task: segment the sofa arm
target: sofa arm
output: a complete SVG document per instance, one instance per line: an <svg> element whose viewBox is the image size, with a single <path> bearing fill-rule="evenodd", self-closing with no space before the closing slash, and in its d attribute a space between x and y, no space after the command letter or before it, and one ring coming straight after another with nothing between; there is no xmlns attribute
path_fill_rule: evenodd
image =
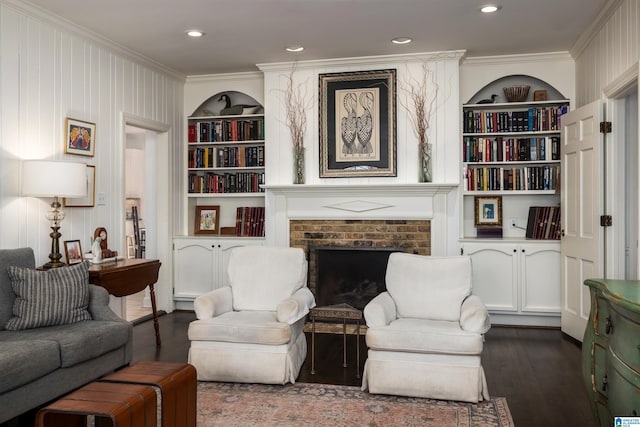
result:
<svg viewBox="0 0 640 427"><path fill-rule="evenodd" d="M489 330L491 326L489 314L487 308L479 297L474 295L471 295L463 301L461 308L460 325L463 330L483 334Z"/></svg>
<svg viewBox="0 0 640 427"><path fill-rule="evenodd" d="M367 304L364 309L364 315L367 327L385 326L397 318L397 312L395 303L388 292L383 292L378 295Z"/></svg>
<svg viewBox="0 0 640 427"><path fill-rule="evenodd" d="M109 294L106 289L100 286L89 284L89 292L90 296L88 310L94 320L124 321L124 319L117 315L109 306Z"/></svg>
<svg viewBox="0 0 640 427"><path fill-rule="evenodd" d="M211 318L233 310L232 301L232 294L230 286L225 286L201 295L196 298L194 302L194 310L198 319L202 319Z"/></svg>
<svg viewBox="0 0 640 427"><path fill-rule="evenodd" d="M278 321L284 323L293 324L303 317L306 316L311 308L316 307L315 299L312 293L308 288L305 287L298 290L290 297L284 300L277 306L276 315Z"/></svg>

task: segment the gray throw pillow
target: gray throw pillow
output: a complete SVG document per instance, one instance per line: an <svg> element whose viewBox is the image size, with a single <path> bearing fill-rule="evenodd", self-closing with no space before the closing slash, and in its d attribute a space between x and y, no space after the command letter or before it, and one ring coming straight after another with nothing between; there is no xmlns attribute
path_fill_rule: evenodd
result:
<svg viewBox="0 0 640 427"><path fill-rule="evenodd" d="M76 265L42 271L13 266L7 268L13 290L16 295L13 307L13 316L4 327L8 330L18 330L74 323L85 320L92 320L87 308L89 303L88 274L88 261Z"/></svg>

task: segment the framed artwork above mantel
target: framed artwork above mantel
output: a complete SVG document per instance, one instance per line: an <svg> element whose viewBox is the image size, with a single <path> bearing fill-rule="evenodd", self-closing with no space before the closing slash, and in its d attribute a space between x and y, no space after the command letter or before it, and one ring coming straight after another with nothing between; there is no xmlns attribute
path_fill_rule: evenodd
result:
<svg viewBox="0 0 640 427"><path fill-rule="evenodd" d="M392 177L396 176L396 69L319 74L320 122L320 178L343 177L368 177L381 176Z"/></svg>

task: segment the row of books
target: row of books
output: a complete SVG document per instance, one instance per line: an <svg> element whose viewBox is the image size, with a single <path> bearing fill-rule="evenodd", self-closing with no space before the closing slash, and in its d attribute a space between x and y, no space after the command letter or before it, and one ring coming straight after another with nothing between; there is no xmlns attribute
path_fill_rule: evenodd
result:
<svg viewBox="0 0 640 427"><path fill-rule="evenodd" d="M463 132L468 133L488 133L511 132L558 131L561 125L561 116L568 112L568 105L561 106L539 107L533 107L526 110L516 111L479 111L469 110L464 112Z"/></svg>
<svg viewBox="0 0 640 427"><path fill-rule="evenodd" d="M193 148L188 150L188 168L195 168L230 167L264 167L264 146L225 146L223 147L213 147Z"/></svg>
<svg viewBox="0 0 640 427"><path fill-rule="evenodd" d="M221 119L212 121L204 121L188 124L188 142L194 143L199 142L222 142L245 141L253 141L264 140L264 119Z"/></svg>
<svg viewBox="0 0 640 427"><path fill-rule="evenodd" d="M560 137L502 138L501 136L493 138L464 137L463 144L463 158L465 162L499 162L522 161L537 161L560 160Z"/></svg>
<svg viewBox="0 0 640 427"><path fill-rule="evenodd" d="M264 237L264 227L265 207L238 207L236 210L236 216L235 235L241 237Z"/></svg>
<svg viewBox="0 0 640 427"><path fill-rule="evenodd" d="M229 173L219 174L208 172L203 174L194 173L190 173L188 177L188 188L189 193L248 193L265 192L261 186L264 182L264 173L246 172Z"/></svg>
<svg viewBox="0 0 640 427"><path fill-rule="evenodd" d="M531 206L529 209L526 233L526 238L532 239L555 240L560 239L561 229L561 225L560 206Z"/></svg>
<svg viewBox="0 0 640 427"><path fill-rule="evenodd" d="M542 166L532 166L517 168L493 167L467 167L464 172L464 184L467 191L516 191L555 190L559 182L559 174L560 170L558 165L546 165Z"/></svg>

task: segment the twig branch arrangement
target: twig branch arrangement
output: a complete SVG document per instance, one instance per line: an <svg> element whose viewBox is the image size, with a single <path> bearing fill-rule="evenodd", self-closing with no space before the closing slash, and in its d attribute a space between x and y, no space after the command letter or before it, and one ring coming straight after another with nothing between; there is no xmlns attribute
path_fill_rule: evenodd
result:
<svg viewBox="0 0 640 427"><path fill-rule="evenodd" d="M422 75L418 78L411 76L401 83L401 87L406 93L408 97L408 102L399 101L400 103L407 112L416 136L418 137L418 145L421 162L421 180L424 182L431 182L432 177L431 152L431 146L428 135L432 114L435 108L439 90L439 86L435 79L435 73L431 70L426 62L422 62Z"/></svg>
<svg viewBox="0 0 640 427"><path fill-rule="evenodd" d="M295 173L294 182L300 184L304 183L304 138L307 127L307 111L310 107L310 100L307 95L307 85L302 83L294 85L293 75L294 77L295 67L295 63L291 71L286 77L287 81L287 85L284 91L284 104L286 112L286 124L289 129L291 135L293 148Z"/></svg>

